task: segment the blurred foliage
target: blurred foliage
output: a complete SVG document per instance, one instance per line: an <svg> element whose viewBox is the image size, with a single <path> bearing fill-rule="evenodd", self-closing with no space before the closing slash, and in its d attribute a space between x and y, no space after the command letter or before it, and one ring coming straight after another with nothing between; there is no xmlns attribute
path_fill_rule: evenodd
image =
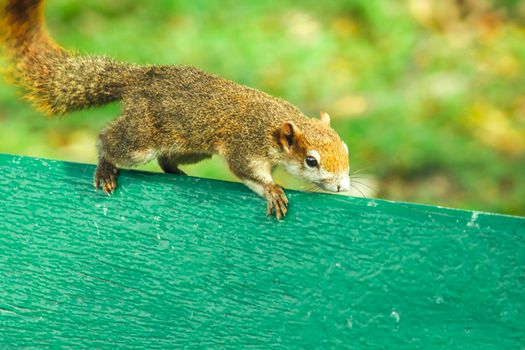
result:
<svg viewBox="0 0 525 350"><path fill-rule="evenodd" d="M93 0L86 2L50 0L46 15L51 33L63 46L87 53L100 53L130 62L164 64L189 64L287 99L313 117L324 109L331 114L334 127L348 143L353 170L358 170L357 181L365 183L360 191L384 198L524 215L525 211L525 0L500 1L474 0L351 0L312 1L266 0L245 2L204 0L176 1ZM91 162L97 161L94 144L98 131L118 114L118 104L76 113L66 118L46 120L17 98L17 90L2 83L0 87L0 152ZM214 160L185 168L192 175L233 180L222 160ZM279 171L278 180L293 188L301 185ZM152 163L147 169L159 169Z"/></svg>

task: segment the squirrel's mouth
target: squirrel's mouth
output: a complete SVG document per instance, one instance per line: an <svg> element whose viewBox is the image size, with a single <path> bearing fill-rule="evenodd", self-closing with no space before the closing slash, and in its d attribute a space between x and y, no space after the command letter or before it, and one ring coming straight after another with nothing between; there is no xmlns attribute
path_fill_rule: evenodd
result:
<svg viewBox="0 0 525 350"><path fill-rule="evenodd" d="M322 181L318 181L314 182L314 184L323 190L334 193L346 192L350 190L350 184L349 177L344 177L346 178L341 178L333 179Z"/></svg>
<svg viewBox="0 0 525 350"><path fill-rule="evenodd" d="M333 193L337 192L337 190L330 182L320 181L317 181L313 182L315 186L317 186L320 190Z"/></svg>

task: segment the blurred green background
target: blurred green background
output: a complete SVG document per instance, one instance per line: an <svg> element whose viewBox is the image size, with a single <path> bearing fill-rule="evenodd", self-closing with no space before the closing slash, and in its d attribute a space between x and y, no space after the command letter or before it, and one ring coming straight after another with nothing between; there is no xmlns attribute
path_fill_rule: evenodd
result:
<svg viewBox="0 0 525 350"><path fill-rule="evenodd" d="M252 1L212 0L178 1L92 0L84 2L69 0L49 0L46 14L50 33L65 47L92 54L103 54L125 61L147 64L188 64L284 98L298 106L308 115L317 117L321 110L330 112L334 126L349 146L351 163L360 192L367 196L521 215L525 213L525 1L445 0L344 0L316 1L266 0ZM3 82L0 86L0 152L92 163L96 162L95 143L97 132L119 113L119 104L72 114L66 118L46 119L21 100L19 91ZM216 158L184 169L191 175L234 180L221 159ZM279 171L277 177L282 185L300 189L304 185ZM145 169L159 170L152 162Z"/></svg>

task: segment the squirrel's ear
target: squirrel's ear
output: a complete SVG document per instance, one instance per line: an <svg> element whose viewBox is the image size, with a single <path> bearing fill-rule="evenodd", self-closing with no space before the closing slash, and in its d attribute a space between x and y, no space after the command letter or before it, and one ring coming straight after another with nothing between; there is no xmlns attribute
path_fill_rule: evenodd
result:
<svg viewBox="0 0 525 350"><path fill-rule="evenodd" d="M320 119L322 123L326 125L330 125L330 118L329 114L325 112L321 112L320 115Z"/></svg>
<svg viewBox="0 0 525 350"><path fill-rule="evenodd" d="M281 127L279 134L279 144L286 150L295 145L298 141L302 134L295 124L291 122L284 122Z"/></svg>

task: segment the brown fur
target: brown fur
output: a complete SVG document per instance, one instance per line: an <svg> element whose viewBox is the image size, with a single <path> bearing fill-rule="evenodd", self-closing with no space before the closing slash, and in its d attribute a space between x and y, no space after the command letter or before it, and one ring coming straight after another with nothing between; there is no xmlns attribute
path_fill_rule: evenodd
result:
<svg viewBox="0 0 525 350"><path fill-rule="evenodd" d="M253 164L267 164L270 172L279 163L293 159L302 164L307 150L313 147L322 154L321 166L334 173L348 169L348 161L339 136L327 125L318 120L306 118L296 107L281 99L188 66L139 66L121 63L105 57L83 56L63 49L53 43L44 29L42 0L2 0L0 23L0 38L5 54L12 64L14 79L28 92L27 97L38 109L50 114L64 114L75 110L104 104L116 100L122 100L122 115L100 133L98 142L99 160L94 186L101 185L108 193L115 189L118 172L117 166L131 166L158 157L160 165L166 172L181 173L177 165L196 162L217 153L224 156L231 170L260 194L268 198L269 210L274 209L278 217L286 212L285 202L268 174ZM283 141L282 132L291 122L294 127L295 146L287 147ZM273 198L281 198L276 203Z"/></svg>

